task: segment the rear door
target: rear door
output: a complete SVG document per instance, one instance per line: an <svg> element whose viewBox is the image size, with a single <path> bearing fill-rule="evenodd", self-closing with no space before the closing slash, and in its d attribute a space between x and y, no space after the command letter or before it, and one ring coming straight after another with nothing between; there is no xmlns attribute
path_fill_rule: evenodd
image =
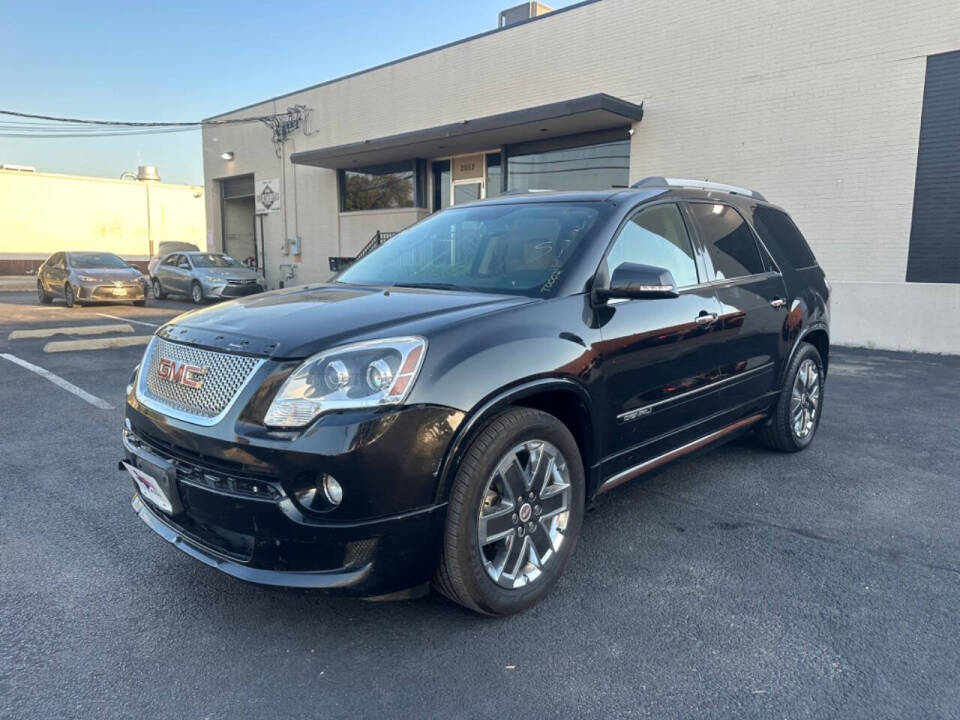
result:
<svg viewBox="0 0 960 720"><path fill-rule="evenodd" d="M679 292L679 298L612 300L597 310L602 341L600 348L605 420L606 453L605 474L614 474L684 442L686 436L697 432L695 425L717 411L717 398L711 387L719 370L713 350L721 307L712 287L701 282L703 272L682 214L676 203L664 203L640 208L621 229L605 259L607 273L612 274L619 264L629 262L670 269Z"/></svg>
<svg viewBox="0 0 960 720"><path fill-rule="evenodd" d="M164 289L171 292L182 292L179 287L177 265L180 255L175 253L164 258L157 267L156 271L156 275Z"/></svg>
<svg viewBox="0 0 960 720"><path fill-rule="evenodd" d="M776 389L779 367L787 351L784 326L787 316L787 295L782 275L740 212L732 204L689 201L686 206L703 249L707 275L722 306L718 327L720 341L716 348L720 369L720 380L723 384L722 400L725 410L741 409L745 414Z"/></svg>

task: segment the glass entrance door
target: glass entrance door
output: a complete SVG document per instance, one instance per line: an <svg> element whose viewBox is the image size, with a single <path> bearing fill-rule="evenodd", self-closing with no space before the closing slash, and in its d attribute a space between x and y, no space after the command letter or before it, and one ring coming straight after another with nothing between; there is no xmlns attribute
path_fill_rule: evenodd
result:
<svg viewBox="0 0 960 720"><path fill-rule="evenodd" d="M484 182L461 182L453 184L452 201L453 206L482 199L484 198Z"/></svg>
<svg viewBox="0 0 960 720"><path fill-rule="evenodd" d="M473 154L457 156L451 159L451 204L457 205L485 198L485 156L482 152Z"/></svg>

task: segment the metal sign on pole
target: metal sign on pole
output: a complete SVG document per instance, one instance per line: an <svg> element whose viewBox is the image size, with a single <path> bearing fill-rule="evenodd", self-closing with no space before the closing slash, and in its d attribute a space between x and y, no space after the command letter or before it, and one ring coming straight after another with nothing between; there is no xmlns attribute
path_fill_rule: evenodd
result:
<svg viewBox="0 0 960 720"><path fill-rule="evenodd" d="M262 215L280 211L281 205L280 182L278 178L270 178L272 179L258 180L255 181L255 214Z"/></svg>

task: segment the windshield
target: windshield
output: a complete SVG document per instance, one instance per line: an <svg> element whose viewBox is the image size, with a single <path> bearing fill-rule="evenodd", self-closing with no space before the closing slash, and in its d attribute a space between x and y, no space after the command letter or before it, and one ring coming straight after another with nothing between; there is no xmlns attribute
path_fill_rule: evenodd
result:
<svg viewBox="0 0 960 720"><path fill-rule="evenodd" d="M541 296L550 295L598 219L602 206L598 203L546 202L490 205L447 210L436 214L402 232L343 272L336 280L342 283L428 287Z"/></svg>
<svg viewBox="0 0 960 720"><path fill-rule="evenodd" d="M190 257L195 267L235 268L244 267L243 265L231 257L224 254L202 253L200 254L191 254Z"/></svg>
<svg viewBox="0 0 960 720"><path fill-rule="evenodd" d="M119 268L124 268L129 269L129 265L116 255L111 253L70 253L70 263L73 268L80 269Z"/></svg>

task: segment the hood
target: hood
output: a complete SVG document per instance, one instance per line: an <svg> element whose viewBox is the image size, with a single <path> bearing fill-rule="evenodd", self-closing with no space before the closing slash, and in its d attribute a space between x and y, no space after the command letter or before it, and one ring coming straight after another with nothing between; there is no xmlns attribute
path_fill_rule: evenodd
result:
<svg viewBox="0 0 960 720"><path fill-rule="evenodd" d="M405 288L389 288L337 285L318 285L292 288L254 295L180 316L160 329L157 334L171 340L236 352L246 352L280 358L302 358L328 348L354 341L395 335L428 334L431 329L509 307L531 303L532 299L524 297Z"/></svg>
<svg viewBox="0 0 960 720"><path fill-rule="evenodd" d="M107 283L117 281L134 279L141 277L141 272L134 268L96 268L88 269L72 268L72 271L78 275L82 275L86 277L94 278L94 281Z"/></svg>
<svg viewBox="0 0 960 720"><path fill-rule="evenodd" d="M246 280L259 278L259 273L253 269L242 267L223 268L211 267L198 267L193 269L196 275L213 280L224 280L231 279Z"/></svg>

